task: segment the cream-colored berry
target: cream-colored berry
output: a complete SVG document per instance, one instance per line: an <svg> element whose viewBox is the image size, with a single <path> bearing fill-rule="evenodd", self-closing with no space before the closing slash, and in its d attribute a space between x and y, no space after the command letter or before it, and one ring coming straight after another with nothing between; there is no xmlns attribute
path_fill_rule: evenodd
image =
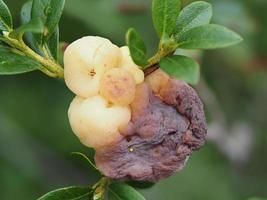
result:
<svg viewBox="0 0 267 200"><path fill-rule="evenodd" d="M134 100L135 94L135 81L131 74L129 72L122 68L113 68L105 72L101 79L100 84L100 94L107 100L117 105L128 105Z"/></svg>
<svg viewBox="0 0 267 200"><path fill-rule="evenodd" d="M122 58L122 54L120 50L117 46L113 44L107 39L99 37L92 36L88 36L77 40L68 46L64 54L64 72L65 80L67 85L73 92L79 96L86 98L91 96L98 95L99 91L99 85L100 79L104 72L109 69L114 67L118 67L120 63Z"/></svg>
<svg viewBox="0 0 267 200"><path fill-rule="evenodd" d="M143 82L144 80L144 73L139 67L139 66L134 63L130 55L130 52L128 47L126 46L120 48L123 56L121 62L120 66L126 70L130 73L131 73L134 78L136 82L136 84L139 84Z"/></svg>
<svg viewBox="0 0 267 200"><path fill-rule="evenodd" d="M131 113L129 107L123 106L109 105L107 101L102 97L98 95L98 96L91 97L86 99L80 97L76 97L71 104L68 112L70 124L74 132L83 144L89 147L92 147L96 149L109 145L120 140L122 136L120 135L119 130L122 127L126 126L129 122L131 118Z"/></svg>

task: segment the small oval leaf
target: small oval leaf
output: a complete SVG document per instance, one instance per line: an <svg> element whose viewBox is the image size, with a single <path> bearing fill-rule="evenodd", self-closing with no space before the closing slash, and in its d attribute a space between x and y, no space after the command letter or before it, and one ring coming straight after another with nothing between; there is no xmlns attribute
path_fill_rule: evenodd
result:
<svg viewBox="0 0 267 200"><path fill-rule="evenodd" d="M180 14L176 23L176 27L174 31L174 35L177 35L181 33L189 30L196 27L203 25L209 24L212 16L212 5L209 3L202 1L196 1L198 2L194 2L185 7L180 13Z"/></svg>
<svg viewBox="0 0 267 200"><path fill-rule="evenodd" d="M172 76L178 79L183 80L188 83L194 85L198 83L200 75L200 68L198 63L192 59L185 56L176 55L172 56L166 57L161 60L159 64L161 69L163 70L171 76Z"/></svg>
<svg viewBox="0 0 267 200"><path fill-rule="evenodd" d="M136 64L140 66L144 66L148 64L148 62L146 56L146 48L145 44L143 40L139 34L135 29L131 28L127 31L126 36L126 41L127 45L129 48L131 56L133 60Z"/></svg>
<svg viewBox="0 0 267 200"><path fill-rule="evenodd" d="M30 0L25 3L23 5L21 9L20 15L21 19L21 23L24 24L28 23L31 19L31 14L32 4L32 0Z"/></svg>
<svg viewBox="0 0 267 200"><path fill-rule="evenodd" d="M38 33L39 33L43 32L44 28L44 26L41 19L39 18L34 18L36 19L31 19L28 23L24 24L15 30L10 33L9 36L13 38L18 39L22 38L25 32Z"/></svg>
<svg viewBox="0 0 267 200"><path fill-rule="evenodd" d="M43 33L36 36L37 41L42 44L50 39L50 38L55 31L58 25L60 18L62 14L65 3L65 0L59 0L55 1L47 0L33 0L32 11L32 18L39 17L40 17L45 25L45 29Z"/></svg>
<svg viewBox="0 0 267 200"><path fill-rule="evenodd" d="M12 17L10 12L7 6L4 2L3 0L0 0L0 30L8 30L12 29L13 24L12 21Z"/></svg>
<svg viewBox="0 0 267 200"><path fill-rule="evenodd" d="M205 25L194 28L187 31L176 37L176 41L178 42L178 46L179 48L190 49L211 49L222 48L237 44L238 43L242 41L242 37L241 36L225 27L213 24L207 24L209 25Z"/></svg>
<svg viewBox="0 0 267 200"><path fill-rule="evenodd" d="M41 18L43 24L46 24L47 17L46 12L46 10L48 6L50 0L33 0L32 5L31 14L31 18ZM39 45L42 44L43 38L44 33L40 34L40 33L36 34L33 34L34 37L36 41ZM44 32L48 30L45 27Z"/></svg>
<svg viewBox="0 0 267 200"><path fill-rule="evenodd" d="M28 1L23 5L20 13L21 21L22 24L26 24L31 20L31 16L32 4L33 3L32 0ZM34 36L33 33L29 33L29 32L24 34L24 39L27 45L33 49L33 50L41 55L42 55L42 51L38 44L38 42L36 41Z"/></svg>
<svg viewBox="0 0 267 200"><path fill-rule="evenodd" d="M36 200L90 200L92 197L93 192L90 188L86 187L82 187L74 186L72 187L68 187L60 189L55 190L50 192L39 198Z"/></svg>
<svg viewBox="0 0 267 200"><path fill-rule="evenodd" d="M24 73L33 71L38 69L41 67L39 63L23 55L18 54L12 51L10 48L6 47L0 46L0 75L11 75Z"/></svg>
<svg viewBox="0 0 267 200"><path fill-rule="evenodd" d="M180 0L153 0L152 5L152 13L153 23L157 33L158 33L159 37L162 38L169 37L173 31L175 27L176 21L180 11L181 5L181 4Z"/></svg>
<svg viewBox="0 0 267 200"><path fill-rule="evenodd" d="M47 41L47 45L50 52L53 58L57 61L58 59L59 43L59 27L57 27L54 32L51 36L49 40Z"/></svg>
<svg viewBox="0 0 267 200"><path fill-rule="evenodd" d="M111 200L145 200L145 198L137 191L134 188L123 183L118 183L118 182L116 183L112 183L108 188L108 199Z"/></svg>
<svg viewBox="0 0 267 200"><path fill-rule="evenodd" d="M47 8L46 9L47 20L46 21L47 32L43 33L45 34L45 39L46 41L50 39L50 38L55 32L58 26L58 24L60 20L64 7L65 3L65 0L51 0Z"/></svg>

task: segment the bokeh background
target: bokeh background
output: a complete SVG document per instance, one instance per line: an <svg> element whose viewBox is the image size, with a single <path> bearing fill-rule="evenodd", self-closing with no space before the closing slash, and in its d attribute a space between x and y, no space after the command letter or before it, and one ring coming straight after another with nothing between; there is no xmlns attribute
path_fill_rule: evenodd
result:
<svg viewBox="0 0 267 200"><path fill-rule="evenodd" d="M184 52L197 58L202 64L202 80L196 88L205 103L209 125L208 141L205 147L191 157L186 168L172 177L157 184L150 188L140 190L148 200L243 200L253 196L267 197L267 24L267 0L210 0L214 8L213 22L224 25L240 33L244 38L244 42L236 46L222 50L199 52ZM69 153L77 151L92 155L91 151L81 145L70 129L67 116L67 109L74 95L66 88L63 82L49 78L38 72L15 76L0 76L0 200L32 200L53 189L74 185L88 185L96 181L97 176L83 160ZM124 37L126 30L130 27L135 27L145 39L151 55L157 44L157 37L152 26L150 8L150 0L67 0L65 10L60 24L61 40L67 42L71 42L85 35L97 35L106 37L119 45L124 45ZM19 24L19 11L25 0L5 0L12 11L16 24ZM183 1L184 6L191 1Z"/></svg>

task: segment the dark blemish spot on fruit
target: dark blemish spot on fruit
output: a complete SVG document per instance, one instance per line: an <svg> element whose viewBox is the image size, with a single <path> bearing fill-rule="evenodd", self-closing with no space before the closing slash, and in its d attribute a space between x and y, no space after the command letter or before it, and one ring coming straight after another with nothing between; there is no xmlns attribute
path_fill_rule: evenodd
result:
<svg viewBox="0 0 267 200"><path fill-rule="evenodd" d="M94 69L93 69L91 70L90 71L90 76L92 77L96 75L96 73Z"/></svg>
<svg viewBox="0 0 267 200"><path fill-rule="evenodd" d="M171 131L167 133L170 135L172 135L176 133L176 131Z"/></svg>

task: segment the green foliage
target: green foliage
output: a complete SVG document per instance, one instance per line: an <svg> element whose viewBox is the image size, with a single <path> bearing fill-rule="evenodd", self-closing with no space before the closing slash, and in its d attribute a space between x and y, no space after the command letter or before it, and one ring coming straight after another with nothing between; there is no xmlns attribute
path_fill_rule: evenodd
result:
<svg viewBox="0 0 267 200"><path fill-rule="evenodd" d="M213 24L208 24L210 25L205 25L194 28L185 32L181 34L176 37L176 41L178 42L178 46L179 48L188 49L213 49L226 47L237 44L238 43L242 41L242 39L239 35L232 31L222 26L217 25Z"/></svg>
<svg viewBox="0 0 267 200"><path fill-rule="evenodd" d="M6 55L4 58L9 60L7 61L3 60L2 64L2 74L22 73L32 71L35 69L39 69L44 73L52 77L63 77L63 68L57 63L59 43L59 30L58 25L63 9L65 1L63 0L54 1L50 0L33 0L31 1L27 1L23 6L20 13L22 25L13 30L12 25L12 19L9 10L2 0L0 3L0 21L6 32L2 35L0 39L2 43L10 48L12 52L16 52L16 59L12 59ZM26 61L30 63L31 60L36 62L26 67L23 65ZM24 55L23 63L19 62L22 58L19 58L18 55ZM13 67L8 66L12 63Z"/></svg>
<svg viewBox="0 0 267 200"><path fill-rule="evenodd" d="M49 51L49 55L55 59L56 60L58 60L59 37L59 29L58 25L57 25L54 30L54 31L45 44L43 44ZM25 37L24 37L27 44L34 50L38 53L42 55L45 54L41 51L43 51L42 46L36 37L38 38L39 36L35 34L36 35L32 34L35 32L31 31L33 32L25 33ZM21 20L22 24L28 24L31 19L32 13L32 9L33 1L31 0L24 4L21 10ZM42 24L45 25L46 21L45 16L40 14L38 18L39 19L40 19ZM41 30L43 31L37 32L39 33L43 33L47 28ZM38 4L34 6L38 7L37 6L41 7L40 1L39 4Z"/></svg>
<svg viewBox="0 0 267 200"><path fill-rule="evenodd" d="M127 45L129 48L131 55L132 58L135 63L140 66L144 66L148 64L146 56L146 47L144 42L139 34L135 29L131 28L127 31L126 37L126 41Z"/></svg>
<svg viewBox="0 0 267 200"><path fill-rule="evenodd" d="M208 3L203 1L198 1L191 4L190 4L182 10L178 18L176 23L176 27L174 31L174 37L176 34L180 34L193 28L203 25L209 24L212 16L212 8L211 4Z"/></svg>
<svg viewBox="0 0 267 200"><path fill-rule="evenodd" d="M152 14L154 26L160 38L168 38L171 34L175 27L176 21L179 14L181 4L180 0L154 0L152 4Z"/></svg>
<svg viewBox="0 0 267 200"><path fill-rule="evenodd" d="M98 172L99 172L97 168L93 162L84 154L79 152L72 152L72 155L78 156L84 159L89 165L92 169Z"/></svg>
<svg viewBox="0 0 267 200"><path fill-rule="evenodd" d="M12 18L11 14L7 6L4 2L3 0L0 0L0 30L11 30L13 25Z"/></svg>
<svg viewBox="0 0 267 200"><path fill-rule="evenodd" d="M46 13L47 12L46 10L48 6L49 0L33 0L32 3L31 14L31 18L41 18L42 22L46 25L47 16ZM38 44L41 46L43 38L44 33L40 34L34 34L34 37ZM46 31L48 30L44 30L44 32ZM46 27L45 29L47 29Z"/></svg>
<svg viewBox="0 0 267 200"><path fill-rule="evenodd" d="M47 42L47 46L50 51L50 52L52 56L55 60L58 60L58 56L59 44L60 40L59 42L59 27L57 26L50 38Z"/></svg>
<svg viewBox="0 0 267 200"><path fill-rule="evenodd" d="M212 7L209 3L202 1L193 2L180 11L180 0L153 0L152 5L152 15L154 27L160 38L158 49L155 55L148 59L148 63L146 63L146 51L144 43L139 34L134 29L130 29L127 33L126 42L130 49L131 55L135 63L145 69L157 64L160 63L162 69L168 73L191 84L196 84L199 79L199 67L197 63L188 58L175 56L165 58L166 56L173 55L177 48L188 49L213 49L227 47L238 43L243 40L238 34L224 27L217 25L209 24L212 16Z"/></svg>
<svg viewBox="0 0 267 200"><path fill-rule="evenodd" d="M30 21L23 25L18 28L10 33L9 36L12 38L18 39L22 39L23 34L27 32L38 33L39 33L43 32L44 28L44 24L43 24L41 19L39 18L34 18L36 19L31 19Z"/></svg>
<svg viewBox="0 0 267 200"><path fill-rule="evenodd" d="M256 197L252 198L247 199L249 200L267 200L264 198L259 198Z"/></svg>
<svg viewBox="0 0 267 200"><path fill-rule="evenodd" d="M175 56L171 56L163 58L160 62L160 68L170 75L180 80L183 80L190 84L197 84L199 79L200 74L199 70L199 66L197 62L190 58L183 56L177 55L173 55Z"/></svg>
<svg viewBox="0 0 267 200"><path fill-rule="evenodd" d="M40 64L32 59L28 58L23 55L21 55L16 52L12 51L13 50L7 47L1 46L0 47L0 75L10 75L19 74L27 72L30 72L38 69L41 67Z"/></svg>
<svg viewBox="0 0 267 200"><path fill-rule="evenodd" d="M132 187L127 185L123 183L113 183L109 185L108 190L108 196L109 200L145 200L145 198L133 188Z"/></svg>
<svg viewBox="0 0 267 200"><path fill-rule="evenodd" d="M89 200L92 198L93 192L89 187L81 187L76 186L72 187L69 187L56 190L50 192L43 196L37 199L40 200L78 200Z"/></svg>
<svg viewBox="0 0 267 200"><path fill-rule="evenodd" d="M33 4L32 0L31 0L29 1L28 1L23 5L20 13L21 21L21 22L23 25L28 23L31 20L31 16L32 2ZM28 32L30 33L25 33L24 38L26 43L34 50L40 54L41 54L40 48L32 33Z"/></svg>
<svg viewBox="0 0 267 200"><path fill-rule="evenodd" d="M43 34L37 36L37 41L42 44L50 39L51 35L53 34L57 27L64 8L65 0L59 0L55 1L51 0L33 0L33 2L31 14L32 18L39 17L41 18L46 27L43 33Z"/></svg>
<svg viewBox="0 0 267 200"><path fill-rule="evenodd" d="M58 29L58 24L60 20L61 16L62 15L65 3L65 0L61 0L53 1L55 0L50 0L50 1L46 8L45 13L47 17L46 21L46 25L45 23L47 29L46 30L44 33L44 40L47 41L49 40L52 35L56 32L57 32L56 29Z"/></svg>

